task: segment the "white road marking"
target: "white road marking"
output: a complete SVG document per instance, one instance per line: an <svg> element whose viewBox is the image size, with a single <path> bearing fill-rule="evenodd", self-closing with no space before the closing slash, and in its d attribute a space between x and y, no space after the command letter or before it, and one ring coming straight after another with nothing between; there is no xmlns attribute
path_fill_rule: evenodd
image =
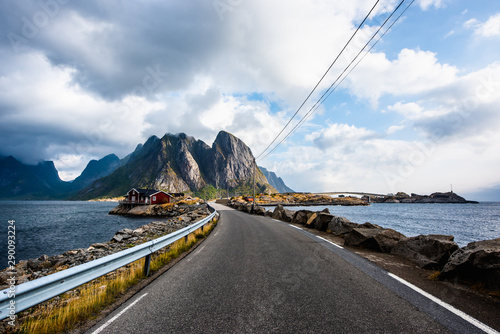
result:
<svg viewBox="0 0 500 334"><path fill-rule="evenodd" d="M302 228L292 225L290 225L290 226L299 230L302 230Z"/></svg>
<svg viewBox="0 0 500 334"><path fill-rule="evenodd" d="M499 334L499 332L476 319L465 313L457 309L451 305L432 295L428 293L414 285L395 275L391 273L387 274L392 277L407 286L441 306L475 326L487 333L492 334Z"/></svg>
<svg viewBox="0 0 500 334"><path fill-rule="evenodd" d="M99 328L93 332L93 334L97 334L100 333L108 326L114 321L117 319L130 308L140 301L143 297L144 297L149 293L145 293L145 294L141 296L136 300L112 318L109 320Z"/></svg>
<svg viewBox="0 0 500 334"><path fill-rule="evenodd" d="M215 232L214 237L217 236L218 232L219 234L219 229Z"/></svg>
<svg viewBox="0 0 500 334"><path fill-rule="evenodd" d="M283 222L277 219L271 219L277 222L281 222L279 223Z"/></svg>
<svg viewBox="0 0 500 334"><path fill-rule="evenodd" d="M200 247L195 253L194 252L192 256L187 259L187 262L191 261L192 257L196 255L201 252L204 248L206 246L204 246Z"/></svg>
<svg viewBox="0 0 500 334"><path fill-rule="evenodd" d="M317 238L321 239L339 248L344 249L342 246L338 245L331 241L319 236L317 236Z"/></svg>

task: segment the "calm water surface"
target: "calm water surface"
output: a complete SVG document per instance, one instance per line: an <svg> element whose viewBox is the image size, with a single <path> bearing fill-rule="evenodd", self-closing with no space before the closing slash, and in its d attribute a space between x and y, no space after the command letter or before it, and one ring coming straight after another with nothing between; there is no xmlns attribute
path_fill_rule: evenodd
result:
<svg viewBox="0 0 500 334"><path fill-rule="evenodd" d="M61 254L70 249L85 248L89 247L92 243L109 241L116 231L125 228L133 229L153 221L153 218L141 218L108 215L109 211L118 204L111 202L35 201L0 201L0 269L7 267L7 228L9 220L15 220L16 252L16 262L32 258L37 258L43 254L50 255ZM162 219L154 218L157 221Z"/></svg>
<svg viewBox="0 0 500 334"><path fill-rule="evenodd" d="M392 228L408 236L415 236L421 234L440 234L453 235L457 243L462 247L473 241L500 238L500 202L485 202L478 204L415 204L393 203L375 203L368 206L329 206L307 207L287 207L292 210L299 210L303 209L317 211L328 208L331 214L345 217L354 222L359 223L370 222L386 228Z"/></svg>

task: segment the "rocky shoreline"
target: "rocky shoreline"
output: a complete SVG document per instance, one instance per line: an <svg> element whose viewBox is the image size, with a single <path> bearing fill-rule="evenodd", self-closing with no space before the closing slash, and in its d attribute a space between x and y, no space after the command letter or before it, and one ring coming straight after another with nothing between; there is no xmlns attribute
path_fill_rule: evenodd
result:
<svg viewBox="0 0 500 334"><path fill-rule="evenodd" d="M308 210L292 211L279 205L272 211L267 211L264 207L256 205L252 213L252 204L239 201L229 201L227 205L241 211L268 216L272 218L324 232L343 239L345 245L400 256L413 262L421 268L434 270L438 272L438 280L458 281L471 285L477 285L500 294L500 238L491 240L473 242L462 248L455 243L453 236L445 235L421 235L414 237L408 237L392 229L385 228L371 223L357 224L343 217L333 215L326 209L320 212Z"/></svg>
<svg viewBox="0 0 500 334"><path fill-rule="evenodd" d="M406 203L425 204L440 203L475 204L479 203L476 201L471 201L464 198L453 192L442 193L440 192L433 193L429 195L422 195L411 193L413 194L409 195L403 192L400 192L394 195L388 195L381 197L371 197L370 201L374 203Z"/></svg>
<svg viewBox="0 0 500 334"><path fill-rule="evenodd" d="M36 259L23 260L16 264L14 272L7 268L0 271L0 291L9 287L8 280L12 275L16 277L16 284L21 284L66 269L101 258L179 230L211 214L207 204L193 205L182 204L173 206L166 211L167 215L163 215L163 217L171 217L166 221L151 222L134 230L128 229L123 229L115 233L109 242L95 243L86 248L76 249L67 251L63 254L50 256L43 255ZM151 217L157 217L161 215L155 214Z"/></svg>

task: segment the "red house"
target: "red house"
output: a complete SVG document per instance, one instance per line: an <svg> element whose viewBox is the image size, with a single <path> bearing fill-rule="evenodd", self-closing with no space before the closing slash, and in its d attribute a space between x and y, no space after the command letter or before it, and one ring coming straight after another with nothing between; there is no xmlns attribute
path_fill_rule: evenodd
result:
<svg viewBox="0 0 500 334"><path fill-rule="evenodd" d="M157 204L170 203L173 196L165 192L151 189L140 189L132 188L127 194L125 201L128 204Z"/></svg>

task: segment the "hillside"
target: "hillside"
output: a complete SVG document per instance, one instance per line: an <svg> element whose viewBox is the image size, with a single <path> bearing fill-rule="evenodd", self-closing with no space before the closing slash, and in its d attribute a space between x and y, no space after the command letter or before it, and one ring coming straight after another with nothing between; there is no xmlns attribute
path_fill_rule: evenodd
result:
<svg viewBox="0 0 500 334"><path fill-rule="evenodd" d="M153 188L170 192L177 192L198 191L209 185L225 189L233 189L251 182L255 163L251 150L239 139L226 131L220 131L211 147L201 141L182 133L177 135L167 134L161 138L154 136L150 137L143 145L139 145L136 149L128 158L128 162L109 175L93 182L90 186L80 191L74 198L79 199L88 199L106 196L119 196L124 194L133 187L148 188ZM255 168L258 191L273 193L277 191L270 185L260 169Z"/></svg>
<svg viewBox="0 0 500 334"><path fill-rule="evenodd" d="M277 176L274 172L270 171L269 172L266 168L258 166L260 167L259 168L267 179L270 185L274 187L279 193L291 193L295 192L295 191L288 187L284 182L282 178Z"/></svg>

